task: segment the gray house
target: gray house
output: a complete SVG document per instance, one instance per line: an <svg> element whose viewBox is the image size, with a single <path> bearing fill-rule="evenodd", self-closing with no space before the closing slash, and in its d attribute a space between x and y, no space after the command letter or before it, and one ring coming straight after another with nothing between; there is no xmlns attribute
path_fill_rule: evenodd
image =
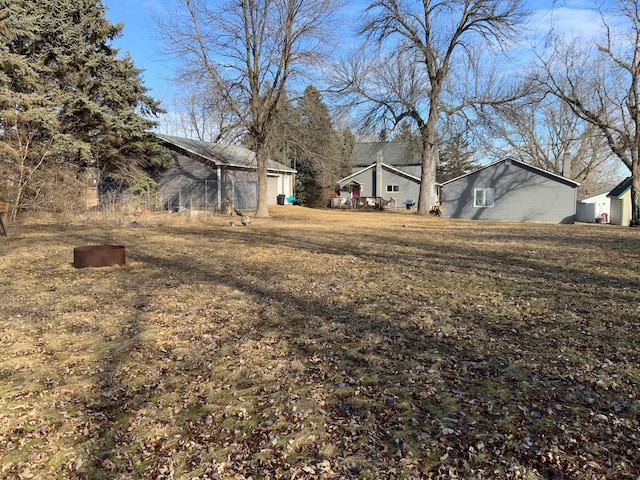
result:
<svg viewBox="0 0 640 480"><path fill-rule="evenodd" d="M254 152L241 147L213 143L167 135L155 134L161 143L168 149L171 159L168 167L159 173L155 179L158 184L158 197L163 208L174 209L189 207L205 210L220 210L226 197L232 200L234 207L240 210L254 210L257 206L257 166ZM276 204L280 199L292 196L295 170L277 162L269 161L268 168L268 204Z"/></svg>
<svg viewBox="0 0 640 480"><path fill-rule="evenodd" d="M414 177L420 178L422 162L419 149L408 141L393 141L391 142L359 142L355 144L351 156L350 161L352 169L352 173L359 171L375 163L380 153L385 164L410 175Z"/></svg>
<svg viewBox="0 0 640 480"><path fill-rule="evenodd" d="M373 163L357 169L350 175L338 181L339 196L338 200L340 205L349 204L357 207L359 202L375 201L366 199L382 198L396 206L407 203L415 203L418 198L420 186L420 178L415 176L387 163L383 157L383 151L377 150L373 159Z"/></svg>
<svg viewBox="0 0 640 480"><path fill-rule="evenodd" d="M580 183L511 158L506 158L464 175L443 183L441 189L443 217L452 218L505 221L532 221L566 223L574 223L576 215L577 188Z"/></svg>
<svg viewBox="0 0 640 480"><path fill-rule="evenodd" d="M378 197L386 200L393 199L397 205L408 203L417 203L420 188L422 165L421 155L418 148L407 141L395 141L391 142L371 142L355 143L351 158L352 174L340 180L338 184L342 201L358 197ZM433 198L428 202L432 205L437 203L437 198Z"/></svg>

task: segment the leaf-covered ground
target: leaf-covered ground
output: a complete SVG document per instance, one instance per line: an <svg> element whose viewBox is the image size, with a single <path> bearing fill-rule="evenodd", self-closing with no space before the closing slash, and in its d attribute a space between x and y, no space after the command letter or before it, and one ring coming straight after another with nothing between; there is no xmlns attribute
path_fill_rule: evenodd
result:
<svg viewBox="0 0 640 480"><path fill-rule="evenodd" d="M227 216L144 215L136 228L111 222L24 223L8 225L9 237L0 237L0 479L227 479L390 478L637 479L640 475L640 341L640 230L599 225L508 224L459 222L417 217L406 212L317 211L288 206L273 208L271 219L255 219L249 227L230 226ZM75 269L72 264L75 246L108 243L126 245L127 263L121 267Z"/></svg>

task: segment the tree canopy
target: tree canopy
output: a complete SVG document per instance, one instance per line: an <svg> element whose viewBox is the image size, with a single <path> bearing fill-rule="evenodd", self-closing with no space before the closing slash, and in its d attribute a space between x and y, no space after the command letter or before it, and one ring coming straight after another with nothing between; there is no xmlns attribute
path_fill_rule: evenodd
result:
<svg viewBox="0 0 640 480"><path fill-rule="evenodd" d="M618 0L598 7L602 24L602 34L593 42L569 40L556 35L551 38L547 49L539 55L540 73L534 77L543 88L566 104L579 119L591 125L605 141L609 149L631 172L631 226L640 226L640 7L636 0Z"/></svg>
<svg viewBox="0 0 640 480"><path fill-rule="evenodd" d="M273 155L283 163L289 164L297 170L295 192L297 203L307 206L323 206L328 205L330 194L334 192L338 180L352 172L349 162L355 139L348 128L340 135L335 131L329 110L320 91L315 86L308 86L301 97L294 101L288 100L279 113L277 121L273 128Z"/></svg>
<svg viewBox="0 0 640 480"><path fill-rule="evenodd" d="M420 135L422 158L421 182L417 213L426 215L436 200L435 189L436 167L439 148L438 126L444 115L454 115L474 105L506 101L515 95L495 92L501 83L480 81L477 59L479 46L503 45L513 38L526 15L522 0L425 0L421 2L398 0L373 0L367 7L365 20L361 31L367 43L351 58L342 64L337 74L336 89L344 94L345 101L359 110L365 123L389 123L396 125L405 120L413 121ZM453 74L459 74L466 81L452 82ZM449 91L455 83L460 88L450 95Z"/></svg>
<svg viewBox="0 0 640 480"><path fill-rule="evenodd" d="M205 94L241 127L250 140L249 146L256 152L258 179L258 201L256 217L268 217L267 178L267 165L275 140L272 135L276 130L279 115L286 103L287 88L297 79L303 78L308 72L309 67L314 65L325 55L331 20L341 0L229 0L212 4L202 0L179 0L180 11L170 18L157 18L158 23L168 42L168 49L183 60L183 71L179 73L180 80L188 84L199 83L207 87Z"/></svg>
<svg viewBox="0 0 640 480"><path fill-rule="evenodd" d="M81 179L83 170L89 168L105 173L131 173L137 167L158 157L156 145L148 131L154 124L150 117L161 112L158 102L151 98L142 84L140 73L128 55L121 56L111 42L121 34L123 26L110 24L105 15L105 9L100 0L83 0L72 2L57 0L28 1L24 0L0 0L0 121L0 167L6 182L0 185L0 193L14 202L14 212L24 208L39 208L43 198L50 198L52 191L71 188L70 181ZM55 185L56 178L66 186Z"/></svg>
<svg viewBox="0 0 640 480"><path fill-rule="evenodd" d="M333 127L329 111L323 100L321 93L314 86L310 86L305 89L303 96L297 101L297 109L302 124L298 134L302 143L297 165L298 172L297 179L297 196L306 204L312 206L326 205L329 195L335 188L337 181L349 170L345 166L341 152L340 140Z"/></svg>

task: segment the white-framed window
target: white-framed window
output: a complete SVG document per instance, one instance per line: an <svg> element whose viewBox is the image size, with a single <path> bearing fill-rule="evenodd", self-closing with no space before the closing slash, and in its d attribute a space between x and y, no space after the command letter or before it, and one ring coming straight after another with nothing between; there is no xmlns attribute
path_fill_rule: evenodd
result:
<svg viewBox="0 0 640 480"><path fill-rule="evenodd" d="M474 188L474 207L478 208L489 207L494 207L494 188Z"/></svg>
<svg viewBox="0 0 640 480"><path fill-rule="evenodd" d="M399 192L400 190L400 189L399 185L386 185L386 191L389 192Z"/></svg>

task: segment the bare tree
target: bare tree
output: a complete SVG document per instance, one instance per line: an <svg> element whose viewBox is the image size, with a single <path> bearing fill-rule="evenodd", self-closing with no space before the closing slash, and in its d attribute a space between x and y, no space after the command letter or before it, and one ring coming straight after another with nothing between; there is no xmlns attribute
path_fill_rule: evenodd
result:
<svg viewBox="0 0 640 480"><path fill-rule="evenodd" d="M174 96L170 114L165 116L165 124L170 130L186 137L215 143L224 141L232 144L239 142L243 135L243 128L237 118L229 112L223 100L215 96L215 90L202 83L195 84L188 82L183 85L183 89Z"/></svg>
<svg viewBox="0 0 640 480"><path fill-rule="evenodd" d="M501 83L487 78L481 80L473 74L477 71L478 45L503 47L513 37L519 24L526 16L522 0L375 0L366 8L367 16L361 33L378 48L372 56L367 57L368 48L361 48L359 55L342 65L339 74L339 87L361 111L365 121L384 119L395 125L406 119L414 120L419 132L422 146L422 170L418 209L418 214L428 214L430 203L435 200L435 170L438 153L438 125L442 115L454 115L475 104L499 102L495 95L487 95L487 90L496 87ZM453 95L447 93L454 89L458 91Z"/></svg>
<svg viewBox="0 0 640 480"><path fill-rule="evenodd" d="M538 56L544 73L537 78L541 85L568 105L576 116L599 129L611 150L631 172L632 180L631 184L632 211L631 226L640 226L640 7L637 0L615 0L610 11L600 10L603 32L601 38L595 42L568 42L558 37L553 39L552 48Z"/></svg>
<svg viewBox="0 0 640 480"><path fill-rule="evenodd" d="M605 182L617 167L612 160L612 153L598 128L574 115L568 105L555 97L543 93L536 98L528 98L514 104L498 105L484 112L483 119L492 139L500 139L500 143L486 146L487 150L495 152L496 156L510 155L543 169L559 174L567 173L572 178L589 187ZM566 153L571 151L571 162L569 173L565 167Z"/></svg>
<svg viewBox="0 0 640 480"><path fill-rule="evenodd" d="M256 155L258 174L258 201L256 217L268 217L267 194L267 165L270 154L273 126L284 103L287 86L307 73L323 56L332 18L342 0L232 0L212 3L205 0L178 0L182 13L170 19L158 19L158 23L172 53L182 59L184 67L179 75L184 81L201 82L209 86L211 98L222 101L226 114L230 114L247 133Z"/></svg>

